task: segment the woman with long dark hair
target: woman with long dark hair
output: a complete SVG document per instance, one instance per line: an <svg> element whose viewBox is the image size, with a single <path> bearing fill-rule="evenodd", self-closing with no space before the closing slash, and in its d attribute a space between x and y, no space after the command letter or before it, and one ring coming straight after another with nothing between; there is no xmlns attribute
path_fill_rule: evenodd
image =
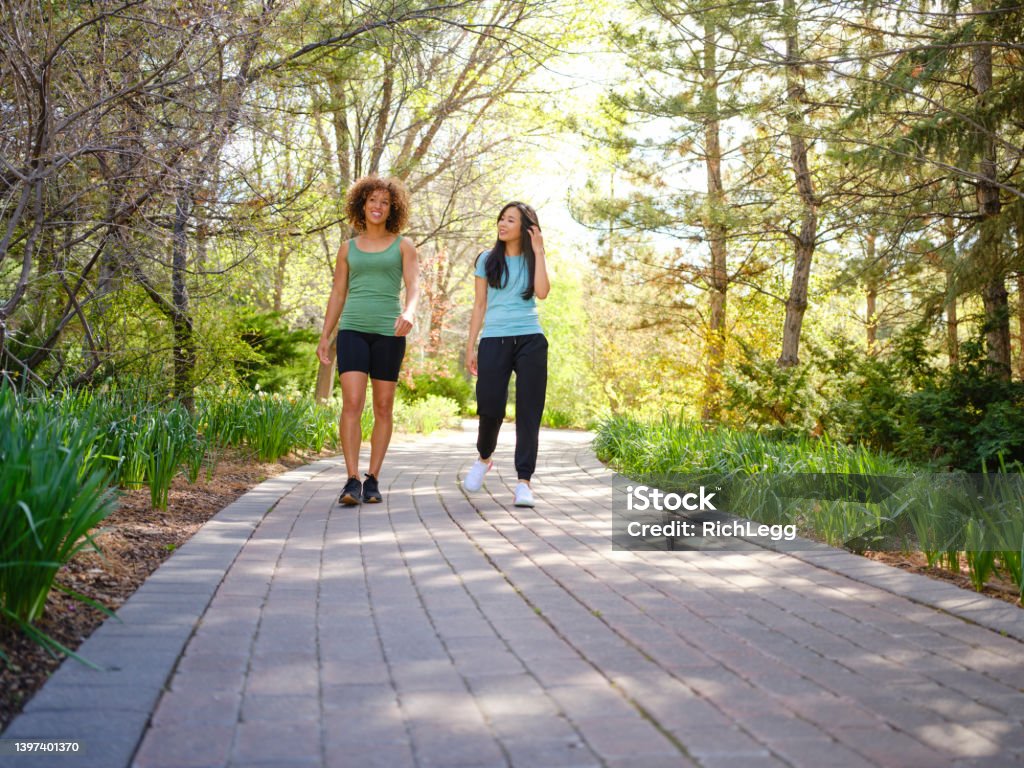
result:
<svg viewBox="0 0 1024 768"><path fill-rule="evenodd" d="M339 430L348 478L338 501L345 505L382 502L378 478L392 433L395 390L406 347L406 336L413 327L419 294L417 249L411 240L400 236L410 217L407 191L399 179L368 176L353 183L346 196L346 214L356 236L342 243L337 256L333 285L317 354L322 363L330 365L329 350L331 338L337 332L337 359L343 402ZM368 377L372 385L374 422L368 471L363 482L359 478L359 456L361 444L361 416L365 403ZM405 284L405 307L400 306L401 283Z"/></svg>
<svg viewBox="0 0 1024 768"><path fill-rule="evenodd" d="M536 212L523 202L510 202L503 207L497 219L497 238L493 247L478 256L475 273L475 297L466 352L467 369L478 378L476 388L479 420L477 446L478 457L464 477L463 486L468 491L479 491L486 474L494 464L491 460L505 412L511 375L516 373L516 433L515 466L518 480L514 495L514 505L525 507L535 506L530 483L536 466L540 426L546 395L548 345L539 321L536 300L546 298L550 289L543 238ZM478 351L475 343L483 327Z"/></svg>

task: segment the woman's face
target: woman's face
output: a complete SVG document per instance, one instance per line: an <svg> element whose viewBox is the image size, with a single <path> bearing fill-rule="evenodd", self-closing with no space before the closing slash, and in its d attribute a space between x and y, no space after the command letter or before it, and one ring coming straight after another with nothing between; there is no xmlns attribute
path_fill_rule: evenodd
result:
<svg viewBox="0 0 1024 768"><path fill-rule="evenodd" d="M364 207L364 214L368 223L375 224L385 224L390 211L390 193L384 189L379 189L374 191L367 197Z"/></svg>
<svg viewBox="0 0 1024 768"><path fill-rule="evenodd" d="M517 241L521 239L521 223L522 225L521 213L516 206L511 206L502 212L497 224L499 240L506 243Z"/></svg>

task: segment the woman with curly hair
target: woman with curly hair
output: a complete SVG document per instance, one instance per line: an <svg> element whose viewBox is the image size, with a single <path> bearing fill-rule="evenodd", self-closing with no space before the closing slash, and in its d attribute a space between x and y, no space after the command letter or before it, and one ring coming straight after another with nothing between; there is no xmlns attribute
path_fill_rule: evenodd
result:
<svg viewBox="0 0 1024 768"><path fill-rule="evenodd" d="M346 195L346 212L355 236L342 244L338 252L333 283L317 354L322 363L330 365L329 349L332 336L337 332L337 358L343 401L339 430L348 478L338 501L347 506L382 502L378 478L392 433L395 390L406 346L406 335L412 330L419 296L417 251L412 241L400 235L409 218L408 194L400 179L366 176L353 184ZM361 439L361 416L365 403L367 379L371 380L374 420L368 471L363 482L359 478L359 458ZM401 307L400 292L404 280L405 308Z"/></svg>
<svg viewBox="0 0 1024 768"><path fill-rule="evenodd" d="M479 455L464 478L463 487L469 491L478 491L493 463L491 459L505 413L511 374L516 373L516 431L515 466L518 480L514 493L514 505L522 507L534 507L534 499L530 483L536 465L540 426L546 395L548 345L539 321L536 299L545 299L550 289L543 238L536 213L532 207L520 202L509 202L500 212L497 221L497 239L493 247L478 256L475 273L475 300L470 322L466 354L467 368L477 377L478 431L477 450ZM478 350L474 348L481 325L483 330Z"/></svg>

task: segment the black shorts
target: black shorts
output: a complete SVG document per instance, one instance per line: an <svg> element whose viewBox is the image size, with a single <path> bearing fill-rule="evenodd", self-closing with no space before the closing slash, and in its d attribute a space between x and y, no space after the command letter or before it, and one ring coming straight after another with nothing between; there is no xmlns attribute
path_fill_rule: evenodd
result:
<svg viewBox="0 0 1024 768"><path fill-rule="evenodd" d="M406 338L402 336L392 336L347 329L339 330L337 341L337 358L339 375L346 372L355 371L367 373L371 379L397 382L406 347Z"/></svg>

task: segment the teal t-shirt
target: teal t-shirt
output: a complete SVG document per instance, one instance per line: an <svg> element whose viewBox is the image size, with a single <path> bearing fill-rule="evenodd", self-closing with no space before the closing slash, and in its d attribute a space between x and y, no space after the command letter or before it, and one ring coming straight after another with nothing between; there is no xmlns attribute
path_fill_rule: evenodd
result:
<svg viewBox="0 0 1024 768"><path fill-rule="evenodd" d="M535 296L525 301L521 294L528 284L529 272L524 255L513 257L505 257L509 270L508 282L504 288L495 288L488 285L487 294L487 305L481 338L525 335L542 333ZM475 276L486 280L485 263L490 252L484 252L477 260Z"/></svg>
<svg viewBox="0 0 1024 768"><path fill-rule="evenodd" d="M401 313L400 292L403 275L403 262L400 246L402 237L397 237L389 247L379 252L367 252L359 249L354 238L349 241L348 256L348 290L340 322L340 329L366 332L393 336L395 321Z"/></svg>

